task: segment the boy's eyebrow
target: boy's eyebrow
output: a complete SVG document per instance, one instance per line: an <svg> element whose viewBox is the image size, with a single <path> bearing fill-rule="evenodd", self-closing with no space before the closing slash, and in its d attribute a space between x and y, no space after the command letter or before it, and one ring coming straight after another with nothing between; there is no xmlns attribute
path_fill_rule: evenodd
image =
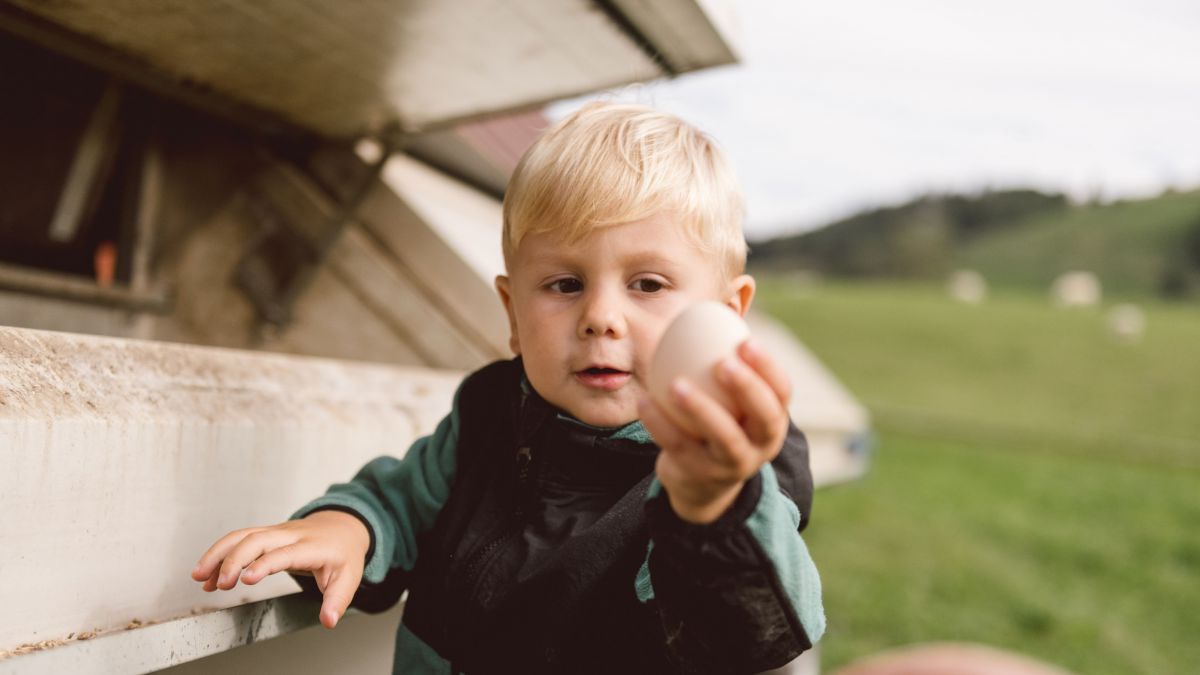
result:
<svg viewBox="0 0 1200 675"><path fill-rule="evenodd" d="M618 262L626 266L640 264L653 264L675 268L679 266L673 259L658 252L650 250L631 253L620 257ZM584 254L551 253L530 262L534 265L557 266L572 266L589 261L590 257Z"/></svg>

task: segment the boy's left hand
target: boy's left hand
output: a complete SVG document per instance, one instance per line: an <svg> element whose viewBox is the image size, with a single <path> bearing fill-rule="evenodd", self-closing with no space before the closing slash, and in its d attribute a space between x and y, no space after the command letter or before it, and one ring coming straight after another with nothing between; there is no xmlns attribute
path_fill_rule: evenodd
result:
<svg viewBox="0 0 1200 675"><path fill-rule="evenodd" d="M764 463L771 461L780 451L788 429L787 403L790 397L790 381L778 365L751 339L738 346L737 353L717 364L715 376L743 415L738 419L714 399L686 378L677 378L672 387L675 406L689 421L687 428L674 424L651 399L643 399L639 406L642 422L662 450L657 459L656 472L673 509L680 518L693 523L709 523L716 520L732 505L746 480L756 474Z"/></svg>

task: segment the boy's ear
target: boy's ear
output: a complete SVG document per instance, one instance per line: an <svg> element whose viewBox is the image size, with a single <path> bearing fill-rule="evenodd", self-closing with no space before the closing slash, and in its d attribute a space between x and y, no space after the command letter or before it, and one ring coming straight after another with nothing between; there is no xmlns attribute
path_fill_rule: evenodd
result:
<svg viewBox="0 0 1200 675"><path fill-rule="evenodd" d="M508 317L510 328L510 348L515 355L521 355L515 312L512 303L510 282L507 276L499 275L495 279L495 287L505 308Z"/></svg>
<svg viewBox="0 0 1200 675"><path fill-rule="evenodd" d="M726 304L744 317L754 298L756 287L756 283L753 277L747 274L741 274L729 283Z"/></svg>

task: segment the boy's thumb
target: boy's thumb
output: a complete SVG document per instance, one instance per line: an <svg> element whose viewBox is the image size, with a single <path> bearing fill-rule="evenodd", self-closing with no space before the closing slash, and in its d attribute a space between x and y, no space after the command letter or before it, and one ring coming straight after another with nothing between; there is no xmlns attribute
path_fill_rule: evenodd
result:
<svg viewBox="0 0 1200 675"><path fill-rule="evenodd" d="M338 613L334 610L323 606L320 612L320 621L325 627L331 629L335 627L339 619Z"/></svg>
<svg viewBox="0 0 1200 675"><path fill-rule="evenodd" d="M346 611L353 597L357 584L353 578L342 575L336 575L331 579L324 592L322 606L320 612L320 621L327 628L331 629L335 627L342 616Z"/></svg>

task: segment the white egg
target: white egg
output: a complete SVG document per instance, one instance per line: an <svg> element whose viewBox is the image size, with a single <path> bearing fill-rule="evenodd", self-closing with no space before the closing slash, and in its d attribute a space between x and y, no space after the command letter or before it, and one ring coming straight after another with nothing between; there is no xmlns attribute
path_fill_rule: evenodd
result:
<svg viewBox="0 0 1200 675"><path fill-rule="evenodd" d="M658 406L679 426L686 428L692 427L677 409L670 391L671 383L678 377L683 376L707 393L733 414L738 415L735 404L715 378L715 367L725 357L736 354L737 346L751 336L747 324L732 308L715 301L707 301L693 305L678 315L664 332L651 363L648 380L650 393Z"/></svg>

